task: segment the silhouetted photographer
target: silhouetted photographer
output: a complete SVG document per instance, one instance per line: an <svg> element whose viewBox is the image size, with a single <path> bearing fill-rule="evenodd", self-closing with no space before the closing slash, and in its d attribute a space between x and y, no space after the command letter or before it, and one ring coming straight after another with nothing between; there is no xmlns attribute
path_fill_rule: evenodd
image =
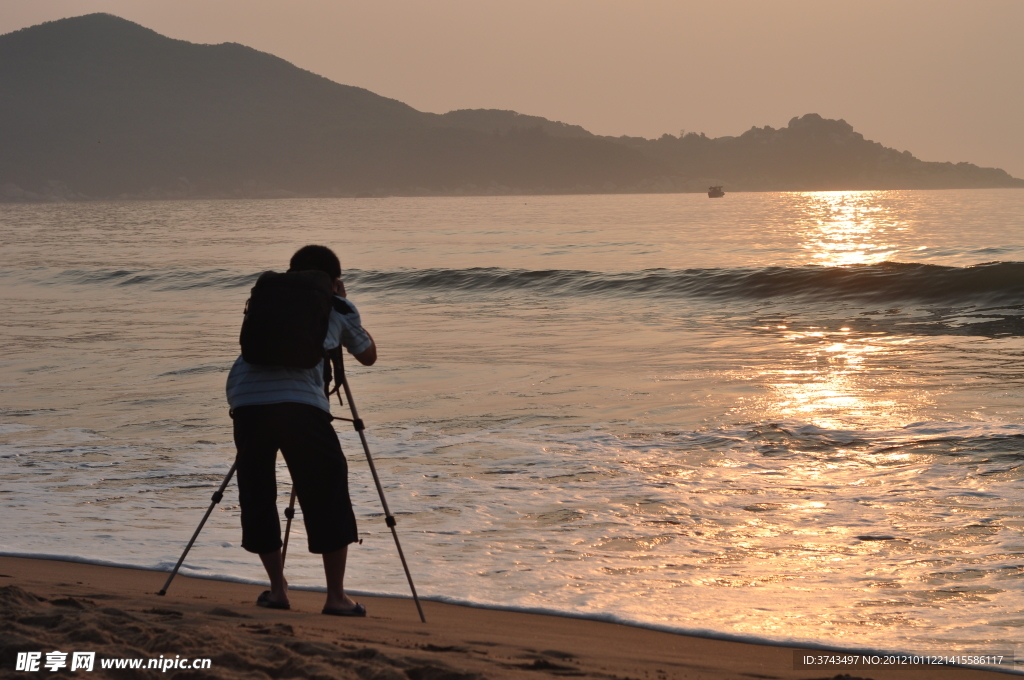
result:
<svg viewBox="0 0 1024 680"><path fill-rule="evenodd" d="M277 609L290 609L283 567L281 528L278 514L275 466L278 449L282 452L292 478L302 512L310 552L322 555L328 591L323 613L342 616L365 616L365 608L345 595L343 584L348 545L358 540L356 522L349 495L347 466L330 414L324 366L328 351L343 347L363 365L372 365L378 357L374 340L361 324L359 313L346 296L338 257L326 246L308 245L294 253L287 273L266 272L258 279L247 306L241 334L242 353L229 372L226 389L233 421L244 550L259 554L272 587L260 595L257 605Z"/></svg>

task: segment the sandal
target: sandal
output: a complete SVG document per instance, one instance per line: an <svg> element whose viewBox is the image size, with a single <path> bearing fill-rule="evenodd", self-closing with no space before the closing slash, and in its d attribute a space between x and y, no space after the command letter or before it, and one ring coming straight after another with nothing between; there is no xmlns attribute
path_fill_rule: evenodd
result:
<svg viewBox="0 0 1024 680"><path fill-rule="evenodd" d="M322 611L322 614L334 616L353 617L366 617L366 609L364 605L357 603L354 607L346 609L325 607Z"/></svg>
<svg viewBox="0 0 1024 680"><path fill-rule="evenodd" d="M290 604L277 602L271 600L271 591L267 590L262 592L257 599L256 604L257 606L270 609L285 610L290 610Z"/></svg>

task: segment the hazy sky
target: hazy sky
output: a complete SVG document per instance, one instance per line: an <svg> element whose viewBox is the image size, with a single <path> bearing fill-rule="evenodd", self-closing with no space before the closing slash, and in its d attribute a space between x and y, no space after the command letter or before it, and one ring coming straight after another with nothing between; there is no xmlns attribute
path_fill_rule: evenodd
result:
<svg viewBox="0 0 1024 680"><path fill-rule="evenodd" d="M965 161L1002 168L1024 178L1024 0L816 1L563 0L466 1L220 0L0 0L0 34L56 18L105 11L137 22L170 37L205 43L237 42L268 52L341 83L360 86L426 111L441 112L461 108L504 108L581 125L597 134L653 136L685 130L716 136L739 134L753 126L785 126L791 117L811 112L848 121L866 137L930 161Z"/></svg>

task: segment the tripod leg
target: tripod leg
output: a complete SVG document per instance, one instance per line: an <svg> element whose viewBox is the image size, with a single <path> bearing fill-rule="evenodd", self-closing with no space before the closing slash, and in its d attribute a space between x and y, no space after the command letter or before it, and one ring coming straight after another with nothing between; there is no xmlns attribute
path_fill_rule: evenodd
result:
<svg viewBox="0 0 1024 680"><path fill-rule="evenodd" d="M288 543L292 522L294 515L294 509L296 498L296 491L293 484L289 505L285 511L286 521L286 527L283 541L282 552L282 568L283 568L287 552Z"/></svg>
<svg viewBox="0 0 1024 680"><path fill-rule="evenodd" d="M163 596L166 594L167 590L210 515L217 504L221 501L224 492L231 479L235 473L237 465L237 460L231 467L227 475L217 491L213 494L211 503L198 526L168 578L162 589L157 594Z"/></svg>
<svg viewBox="0 0 1024 680"><path fill-rule="evenodd" d="M364 432L365 427L363 421L359 418L345 373L340 348L337 354L338 363L336 380L340 379L346 394L352 416L351 422L358 433L385 515L385 521L391 532L411 590L412 595L422 623L427 623L421 605L396 530L396 519L390 512L368 445ZM339 402L342 396L338 393Z"/></svg>
<svg viewBox="0 0 1024 680"><path fill-rule="evenodd" d="M359 427L358 431L363 447L385 514L386 525L390 528L409 586L422 623L427 623L404 554L396 530L397 519L390 513L385 497L383 489L373 461L363 429ZM354 406L350 395L348 395L349 403L354 413ZM354 416L357 426L362 426L362 421Z"/></svg>

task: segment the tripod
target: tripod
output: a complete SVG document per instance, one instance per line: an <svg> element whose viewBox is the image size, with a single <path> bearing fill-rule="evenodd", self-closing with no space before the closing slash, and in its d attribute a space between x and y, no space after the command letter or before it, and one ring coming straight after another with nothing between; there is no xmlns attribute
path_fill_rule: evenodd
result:
<svg viewBox="0 0 1024 680"><path fill-rule="evenodd" d="M364 432L365 428L364 422L359 418L345 372L341 347L331 351L331 358L335 366L336 376L336 385L333 391L338 397L339 402L343 407L343 403L337 382L339 382L344 389L351 413L352 419L336 417L335 419L351 422L359 436L385 515L385 521L390 530L394 540L421 622L427 623L396 530L396 519L390 512L381 483L372 458Z"/></svg>
<svg viewBox="0 0 1024 680"><path fill-rule="evenodd" d="M333 417L334 419L351 422L358 434L385 514L385 522L392 534L421 622L427 623L396 530L396 519L391 513L364 434L365 424L359 417L345 373L341 349L332 350L330 359L334 362L336 377L336 385L332 392L337 395L340 405L344 405L339 389L343 387L347 398L352 418ZM158 595L164 595L214 508L223 499L223 493L236 471L237 463L235 461L217 491L213 494L210 505L193 535ZM294 512L295 491L293 487L289 506L286 511L287 525L282 550L282 564L287 552L287 543Z"/></svg>
<svg viewBox="0 0 1024 680"><path fill-rule="evenodd" d="M235 473L237 466L237 461L231 467L227 475L216 492L212 495L212 501L193 535L169 576L163 587L157 594L161 596L166 595L167 590L191 548L214 508L222 500L224 491Z"/></svg>

